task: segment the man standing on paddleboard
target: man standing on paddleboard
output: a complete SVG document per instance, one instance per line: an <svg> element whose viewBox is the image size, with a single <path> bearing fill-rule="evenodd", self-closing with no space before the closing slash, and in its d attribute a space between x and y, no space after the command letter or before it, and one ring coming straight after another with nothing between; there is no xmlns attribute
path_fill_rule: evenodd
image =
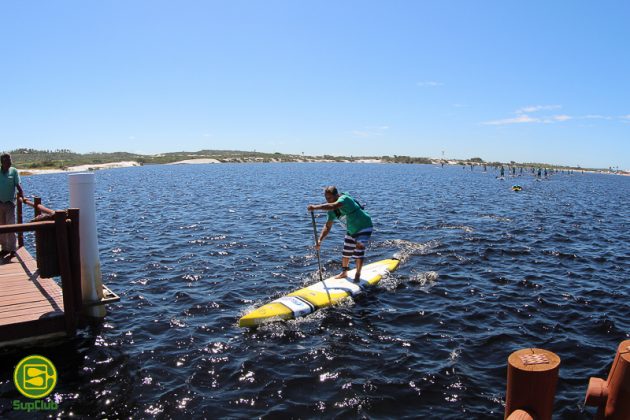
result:
<svg viewBox="0 0 630 420"><path fill-rule="evenodd" d="M326 188L324 193L327 203L316 205L308 205L308 211L321 210L328 212L328 216L327 221L316 245L318 250L321 245L321 243L330 231L335 220L339 220L346 225L347 231L344 241L344 245L342 263L342 272L335 278L345 278L349 269L349 260L351 256L355 259L356 269L355 282L359 282L364 259L366 246L373 230L373 224L370 216L356 200L346 193L339 194L336 186L330 186Z"/></svg>

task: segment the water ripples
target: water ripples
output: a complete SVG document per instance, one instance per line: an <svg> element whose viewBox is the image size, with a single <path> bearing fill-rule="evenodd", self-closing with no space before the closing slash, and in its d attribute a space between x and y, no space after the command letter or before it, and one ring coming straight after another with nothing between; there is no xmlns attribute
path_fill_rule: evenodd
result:
<svg viewBox="0 0 630 420"><path fill-rule="evenodd" d="M31 350L48 355L56 364L62 378L52 397L60 404L59 416L112 417L316 417L479 418L502 416L507 356L516 349L533 346L551 349L563 358L555 410L558 417L589 417L581 405L589 376L605 376L618 342L629 337L627 280L630 269L629 225L626 199L630 192L629 179L591 175L556 175L548 182L534 182L532 177L518 178L524 190L516 194L490 174L417 165L287 164L216 165L143 167L97 172L99 234L104 282L123 297L110 307L106 323L85 330L71 340ZM237 328L237 318L253 308L319 279L307 203L322 201L322 187L332 183L366 201L376 223L369 259L400 258L400 269L383 279L376 290L300 319L247 330ZM67 208L67 183L65 174L23 178L25 192L38 194L52 208ZM339 271L343 229L337 225L322 246L322 261L326 276ZM22 352L4 353L0 376L0 396L3 404L17 397L10 378ZM15 413L2 409L0 416L11 417ZM320 229L326 218L320 213L317 218Z"/></svg>

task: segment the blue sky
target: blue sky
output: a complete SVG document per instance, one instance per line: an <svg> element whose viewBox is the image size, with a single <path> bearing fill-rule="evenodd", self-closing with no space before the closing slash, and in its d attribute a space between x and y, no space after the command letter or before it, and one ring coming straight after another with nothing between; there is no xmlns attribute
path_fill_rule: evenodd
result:
<svg viewBox="0 0 630 420"><path fill-rule="evenodd" d="M439 156L509 161L530 161L630 169L630 57L627 46L630 35L630 3L623 1L379 1L109 1L94 2L78 1L6 1L0 3L0 140L4 150L22 147L45 149L67 148L77 151L123 151L147 153L208 149L230 149L313 154Z"/></svg>

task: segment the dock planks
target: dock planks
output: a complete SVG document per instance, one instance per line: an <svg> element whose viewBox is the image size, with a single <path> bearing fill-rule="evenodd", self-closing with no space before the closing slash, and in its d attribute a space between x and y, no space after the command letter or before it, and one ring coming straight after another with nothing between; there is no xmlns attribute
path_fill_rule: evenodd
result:
<svg viewBox="0 0 630 420"><path fill-rule="evenodd" d="M6 257L0 261L0 342L2 342L40 335L65 332L63 295L61 287L52 279L40 277L35 260L23 246L10 261Z"/></svg>

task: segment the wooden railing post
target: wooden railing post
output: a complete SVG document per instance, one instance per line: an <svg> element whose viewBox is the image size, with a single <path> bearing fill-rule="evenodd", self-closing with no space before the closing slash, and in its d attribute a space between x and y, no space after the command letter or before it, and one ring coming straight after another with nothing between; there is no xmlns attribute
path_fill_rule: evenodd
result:
<svg viewBox="0 0 630 420"><path fill-rule="evenodd" d="M68 209L68 216L71 222L69 229L69 239L70 261L73 283L73 289L75 304L75 310L78 312L82 310L82 298L81 277L80 242L80 211L76 208Z"/></svg>
<svg viewBox="0 0 630 420"><path fill-rule="evenodd" d="M66 222L66 211L56 211L54 214L55 230L57 247L61 277L62 289L64 308L64 315L66 322L66 331L68 335L75 335L77 323L75 305L75 299L73 289L73 282L70 258L68 236L68 228Z"/></svg>
<svg viewBox="0 0 630 420"><path fill-rule="evenodd" d="M23 222L23 207L22 198L18 196L17 201L16 216L17 220L17 224L22 224ZM23 234L22 232L18 232L17 237L18 247L23 247L24 245Z"/></svg>
<svg viewBox="0 0 630 420"><path fill-rule="evenodd" d="M626 419L630 418L630 340L625 340L619 345L606 382L600 378L590 377L585 401L585 405L597 406L598 410L595 419L604 419L609 420Z"/></svg>
<svg viewBox="0 0 630 420"><path fill-rule="evenodd" d="M554 353L547 350L535 348L528 348L513 352L508 358L507 387L505 413L505 418L510 420L534 418L540 420L551 420L553 412L553 406L560 365L560 358Z"/></svg>
<svg viewBox="0 0 630 420"><path fill-rule="evenodd" d="M41 198L39 197L34 197L34 201L33 199L34 205L34 217L35 217L39 216L41 212L40 211L38 207L40 204L41 206Z"/></svg>

